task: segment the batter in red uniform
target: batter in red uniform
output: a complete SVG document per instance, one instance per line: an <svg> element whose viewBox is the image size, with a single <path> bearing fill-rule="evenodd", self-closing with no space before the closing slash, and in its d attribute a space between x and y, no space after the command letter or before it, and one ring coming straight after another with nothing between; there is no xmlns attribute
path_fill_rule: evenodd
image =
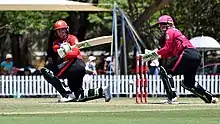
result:
<svg viewBox="0 0 220 124"><path fill-rule="evenodd" d="M59 101L61 102L78 101L84 101L105 97L106 102L110 101L111 97L110 92L108 86L107 87L92 89L84 89L82 88L83 78L85 74L85 64L81 54L79 48L74 45L78 42L78 39L73 35L69 34L69 27L65 21L61 20L60 20L55 23L54 28L56 35L58 39L53 42L53 48L54 52L57 56L53 60L53 65L51 66L45 66L45 68L42 68L41 71L44 77L49 83L53 85L55 89L59 92L62 97ZM67 79L68 81L68 86L70 90L66 90L64 84L61 79ZM58 65L62 65L63 66L58 66ZM58 70L59 71L54 71L54 70Z"/></svg>
<svg viewBox="0 0 220 124"><path fill-rule="evenodd" d="M172 76L177 75L183 75L184 79L181 84L184 88L190 91L207 103L217 103L218 99L215 97L209 92L199 85L195 80L195 78L196 72L200 64L201 60L201 56L197 50L190 42L179 30L174 27L174 23L173 19L169 16L168 15L164 15L159 18L157 23L159 26L162 32L164 32L165 42L161 44L162 49L150 51L151 50L145 50L145 54L144 56L145 60L151 60L161 58L172 58L172 61L167 71L161 66L160 68L162 81L163 81L165 89L167 93L168 99L168 103L172 103L177 101L176 100L177 96L175 90Z"/></svg>

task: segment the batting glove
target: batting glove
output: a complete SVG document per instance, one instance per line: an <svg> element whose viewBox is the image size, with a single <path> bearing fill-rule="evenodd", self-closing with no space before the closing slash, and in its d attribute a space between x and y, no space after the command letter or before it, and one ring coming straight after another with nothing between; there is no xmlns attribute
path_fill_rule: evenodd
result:
<svg viewBox="0 0 220 124"><path fill-rule="evenodd" d="M61 44L59 49L57 50L58 54L61 58L64 58L66 55L66 53L72 51L72 48L70 44L66 42L65 42Z"/></svg>

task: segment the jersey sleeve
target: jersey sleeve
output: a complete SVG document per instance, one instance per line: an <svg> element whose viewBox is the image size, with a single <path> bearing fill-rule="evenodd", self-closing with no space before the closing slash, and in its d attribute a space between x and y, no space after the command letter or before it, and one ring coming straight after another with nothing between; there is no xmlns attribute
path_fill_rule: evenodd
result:
<svg viewBox="0 0 220 124"><path fill-rule="evenodd" d="M59 41L60 40L56 40L54 42L53 40L52 46L53 50L55 51L53 52L58 52L56 51L60 48Z"/></svg>
<svg viewBox="0 0 220 124"><path fill-rule="evenodd" d="M72 35L70 35L69 39L69 43L72 47L73 46L77 43L78 43L78 40L76 36Z"/></svg>
<svg viewBox="0 0 220 124"><path fill-rule="evenodd" d="M65 59L69 60L77 58L78 55L80 55L80 51L79 48L75 47L71 49L73 50L71 51L66 53Z"/></svg>
<svg viewBox="0 0 220 124"><path fill-rule="evenodd" d="M167 32L166 35L166 40L164 46L159 50L157 52L161 57L162 58L167 58L173 56L172 52L171 52L173 40L173 33L171 32Z"/></svg>

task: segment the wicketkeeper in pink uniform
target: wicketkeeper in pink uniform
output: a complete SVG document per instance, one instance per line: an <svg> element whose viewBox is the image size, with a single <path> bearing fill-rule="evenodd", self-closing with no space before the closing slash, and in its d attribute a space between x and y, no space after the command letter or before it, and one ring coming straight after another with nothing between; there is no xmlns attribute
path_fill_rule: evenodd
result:
<svg viewBox="0 0 220 124"><path fill-rule="evenodd" d="M173 103L177 101L177 97L174 86L172 76L179 75L183 75L184 79L181 83L182 86L186 89L190 91L207 103L217 103L218 99L215 97L196 82L195 79L196 72L200 64L201 60L201 56L199 52L197 50L183 34L179 30L175 28L173 19L168 15L162 15L158 20L157 24L158 24L165 37L165 42L164 42L159 50L145 50L145 52L144 57L146 61L161 58L172 58L172 60L170 64L171 66L172 67L165 70L161 65L160 70L160 74L168 97L168 101L167 102L172 104Z"/></svg>

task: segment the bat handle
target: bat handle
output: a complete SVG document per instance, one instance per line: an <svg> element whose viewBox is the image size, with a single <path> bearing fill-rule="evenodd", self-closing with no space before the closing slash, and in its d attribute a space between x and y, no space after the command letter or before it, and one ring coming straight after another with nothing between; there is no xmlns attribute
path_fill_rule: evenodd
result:
<svg viewBox="0 0 220 124"><path fill-rule="evenodd" d="M70 47L72 48L77 47L75 46L77 45L73 45L73 46Z"/></svg>

